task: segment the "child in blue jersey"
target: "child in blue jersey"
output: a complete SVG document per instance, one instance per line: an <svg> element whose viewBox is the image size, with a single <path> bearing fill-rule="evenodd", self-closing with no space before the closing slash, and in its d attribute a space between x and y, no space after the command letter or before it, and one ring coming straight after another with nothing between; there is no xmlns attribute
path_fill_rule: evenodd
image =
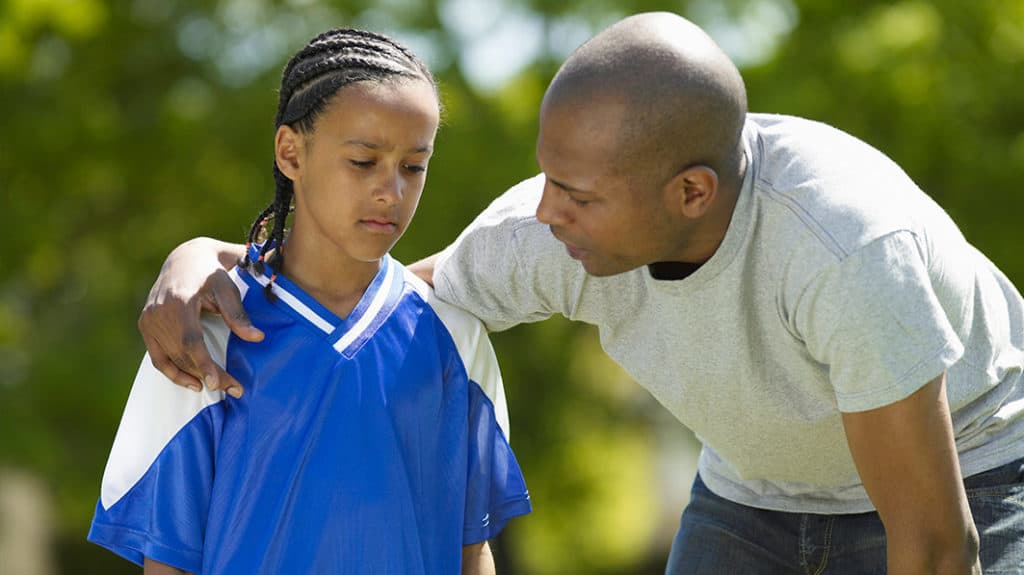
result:
<svg viewBox="0 0 1024 575"><path fill-rule="evenodd" d="M206 345L220 364L246 387L245 397L225 397L221 391L193 392L172 384L145 359L135 380L104 475L89 539L145 567L145 573L264 574L386 574L414 575L494 572L487 543L510 518L531 511L526 485L507 441L507 417L499 371L484 329L475 318L435 300L431 289L386 254L410 223L421 193L439 119L438 91L428 70L410 51L386 37L357 30L334 30L316 37L284 69L274 142L276 198L252 225L248 256L229 274L242 292L245 310L267 337L258 344L237 339L217 317L204 318ZM291 231L285 236L285 219L294 210Z"/></svg>

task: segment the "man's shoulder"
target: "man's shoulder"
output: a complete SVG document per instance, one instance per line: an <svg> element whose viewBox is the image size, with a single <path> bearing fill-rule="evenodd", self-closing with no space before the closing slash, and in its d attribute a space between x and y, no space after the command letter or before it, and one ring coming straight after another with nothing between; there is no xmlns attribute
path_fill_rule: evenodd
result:
<svg viewBox="0 0 1024 575"><path fill-rule="evenodd" d="M838 127L817 120L781 114L750 113L747 118L747 128L755 134L758 149L761 161L776 164L812 164L818 166L829 166L835 161L845 165L851 162L892 162L886 155L858 137Z"/></svg>
<svg viewBox="0 0 1024 575"><path fill-rule="evenodd" d="M494 226L508 224L515 226L528 225L536 222L536 209L540 202L543 191L545 178L543 172L521 181L509 188L503 193L492 201L471 226L475 227Z"/></svg>
<svg viewBox="0 0 1024 575"><path fill-rule="evenodd" d="M753 115L748 121L752 125L753 185L758 199L758 210L770 210L778 216L769 220L780 223L773 228L784 243L793 242L795 233L810 234L835 255L841 257L878 238L896 231L917 229L922 222L941 217L940 210L898 165L881 152L853 136L823 123L790 116Z"/></svg>

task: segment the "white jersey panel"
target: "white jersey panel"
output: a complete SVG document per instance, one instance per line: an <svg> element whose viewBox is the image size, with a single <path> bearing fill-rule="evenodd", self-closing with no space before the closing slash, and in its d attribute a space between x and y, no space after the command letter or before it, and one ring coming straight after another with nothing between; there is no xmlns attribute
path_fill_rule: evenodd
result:
<svg viewBox="0 0 1024 575"><path fill-rule="evenodd" d="M200 392L176 385L154 367L147 352L143 359L133 384L102 479L101 504L108 510L141 479L174 436L202 410L223 400L225 394L219 390L212 391L205 388ZM204 315L202 322L207 347L214 361L223 368L225 364L225 352L230 331L218 316Z"/></svg>

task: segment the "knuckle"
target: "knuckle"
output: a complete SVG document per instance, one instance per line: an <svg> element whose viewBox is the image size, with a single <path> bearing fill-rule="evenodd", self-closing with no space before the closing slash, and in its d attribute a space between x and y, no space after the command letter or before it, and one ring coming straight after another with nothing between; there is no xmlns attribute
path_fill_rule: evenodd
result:
<svg viewBox="0 0 1024 575"><path fill-rule="evenodd" d="M191 356L187 354L176 354L170 358L172 363L178 368L182 370L189 370L194 369L196 365Z"/></svg>
<svg viewBox="0 0 1024 575"><path fill-rule="evenodd" d="M150 354L150 360L151 364L158 370L166 374L169 368L173 368L174 366L173 362L171 362L169 358L165 356L157 356Z"/></svg>
<svg viewBox="0 0 1024 575"><path fill-rule="evenodd" d="M181 341L183 346L190 349L193 349L198 347L204 345L204 338L202 332L197 330L190 330L183 333Z"/></svg>

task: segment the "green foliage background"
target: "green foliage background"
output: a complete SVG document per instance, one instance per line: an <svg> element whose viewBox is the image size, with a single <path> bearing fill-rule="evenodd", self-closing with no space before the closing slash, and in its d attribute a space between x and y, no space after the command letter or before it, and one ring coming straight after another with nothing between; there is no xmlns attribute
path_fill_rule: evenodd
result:
<svg viewBox="0 0 1024 575"><path fill-rule="evenodd" d="M133 324L165 254L177 243L196 234L241 240L251 217L271 198L270 147L279 71L289 54L326 26L355 25L394 34L424 54L442 83L447 115L417 220L394 252L407 263L444 246L494 195L537 170L532 157L537 107L547 81L569 50L592 33L630 12L657 9L673 10L702 23L739 62L749 85L751 110L803 115L839 126L886 151L953 215L968 237L1016 282L1024 286L1024 192L1024 4L1021 0L925 1L751 0L658 2L647 0L388 0L370 1L262 0L4 0L0 2L0 195L4 217L0 264L0 467L30 470L42 478L56 505L58 524L53 552L59 572L132 572L128 565L83 542L109 446L143 348ZM653 518L666 513L651 482L659 463L654 423L664 414L601 355L591 329L555 320L493 336L503 363L513 420L513 442L527 474L537 511L509 528L497 546L504 573L659 573L668 545ZM513 75L481 85L474 47L514 19L533 35L511 35L485 68L514 70Z"/></svg>

